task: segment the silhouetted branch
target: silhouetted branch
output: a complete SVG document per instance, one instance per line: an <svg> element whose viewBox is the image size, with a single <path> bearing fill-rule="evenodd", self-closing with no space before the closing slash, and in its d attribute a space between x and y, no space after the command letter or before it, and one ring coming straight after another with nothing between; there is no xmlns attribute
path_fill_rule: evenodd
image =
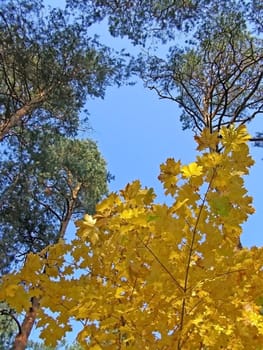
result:
<svg viewBox="0 0 263 350"><path fill-rule="evenodd" d="M0 311L0 315L3 315L11 317L15 322L18 328L19 332L20 335L22 331L21 326L19 322L12 312L11 310L3 309L1 310Z"/></svg>

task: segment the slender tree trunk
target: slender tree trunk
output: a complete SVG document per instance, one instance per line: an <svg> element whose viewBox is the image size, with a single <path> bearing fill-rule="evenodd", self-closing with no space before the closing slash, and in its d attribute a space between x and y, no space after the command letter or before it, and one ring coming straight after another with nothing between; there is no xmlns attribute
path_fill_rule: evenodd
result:
<svg viewBox="0 0 263 350"><path fill-rule="evenodd" d="M39 308L39 303L38 299L34 297L31 301L32 305L25 317L21 326L19 334L16 336L12 350L25 350L27 345L28 339L34 325L37 316L37 312Z"/></svg>
<svg viewBox="0 0 263 350"><path fill-rule="evenodd" d="M37 312L40 306L39 301L35 296L31 299L32 305L30 309L27 313L20 328L20 332L16 336L12 350L25 350L28 342L28 340L37 317ZM58 237L63 238L74 210L75 203L81 187L81 183L78 183L75 188L71 189L72 196L71 200L68 201L68 205L67 212L64 219L61 223L60 231ZM69 183L71 183L70 178L69 179Z"/></svg>

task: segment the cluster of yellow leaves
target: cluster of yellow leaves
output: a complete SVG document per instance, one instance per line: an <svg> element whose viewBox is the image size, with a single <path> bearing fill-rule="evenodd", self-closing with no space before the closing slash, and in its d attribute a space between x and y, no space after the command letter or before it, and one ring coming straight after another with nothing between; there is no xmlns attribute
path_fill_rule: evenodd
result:
<svg viewBox="0 0 263 350"><path fill-rule="evenodd" d="M186 166L171 159L161 166L160 179L163 183L166 194L172 196L171 206L154 203L155 195L152 189L142 188L138 180L129 185L118 194L113 193L98 205L96 215L92 217L88 215L76 223L78 228L76 240L67 245L62 242L47 249L39 255L30 255L24 268L17 274L3 278L0 298L8 301L11 306L19 310L28 307L28 296L36 296L40 299L39 326L44 328L42 335L50 345L70 329L69 322L70 318L81 321L84 326L77 337L85 349L181 349L260 349L263 343L263 320L256 302L263 296L263 250L259 248L238 250L237 246L242 230L241 225L253 211L251 198L244 187L243 177L253 163L246 143L248 136L245 127L223 129L220 136L216 134L210 135L206 130L196 139L200 153L196 161ZM45 309L56 312L56 323L52 317ZM19 298L17 287L23 290Z"/></svg>

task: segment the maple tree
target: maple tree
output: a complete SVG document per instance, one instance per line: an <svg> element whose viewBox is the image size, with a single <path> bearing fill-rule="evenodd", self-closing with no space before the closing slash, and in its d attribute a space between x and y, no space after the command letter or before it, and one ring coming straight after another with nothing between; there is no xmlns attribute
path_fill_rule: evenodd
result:
<svg viewBox="0 0 263 350"><path fill-rule="evenodd" d="M244 126L225 128L211 134L207 128L196 138L198 154L195 161L187 165L170 158L161 166L160 180L163 184L165 193L170 199L170 204L156 204L153 188L141 188L139 180L129 184L119 194L113 193L99 204L95 216L85 215L83 219L76 222L78 228L77 237L67 244L62 240L46 248L39 254L29 254L25 265L18 273L2 277L0 298L7 301L18 313L30 307L30 298L37 297L40 303L37 326L41 329L41 335L49 345L53 345L71 329L70 320L74 319L82 322L83 328L76 338L84 349L120 349L124 348L139 349L243 349L247 347L260 350L263 339L263 323L260 311L263 291L263 248L237 248L236 243L242 232L242 223L253 213L252 200L244 186L244 179L253 163L247 143L249 136Z"/></svg>

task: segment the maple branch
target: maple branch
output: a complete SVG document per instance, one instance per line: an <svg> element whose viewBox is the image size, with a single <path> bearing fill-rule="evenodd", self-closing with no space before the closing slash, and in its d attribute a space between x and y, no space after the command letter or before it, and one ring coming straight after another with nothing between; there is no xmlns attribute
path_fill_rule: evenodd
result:
<svg viewBox="0 0 263 350"><path fill-rule="evenodd" d="M158 257L148 245L146 244L139 238L139 239L142 243L144 246L150 253L160 265L167 273L175 283L179 289L179 290L184 291L184 289L180 284L169 270L161 261Z"/></svg>
<svg viewBox="0 0 263 350"><path fill-rule="evenodd" d="M130 297L132 300L133 295L135 291L135 289L137 282L137 278L136 276L133 284L131 293Z"/></svg>
<svg viewBox="0 0 263 350"><path fill-rule="evenodd" d="M188 288L189 273L190 269L190 265L194 248L194 246L196 235L197 229L206 200L208 194L210 190L215 174L215 170L214 170L203 199L198 214L193 231L192 236L191 244L190 245L188 259L186 269L184 285L183 289L184 293L184 296L182 302L181 316L180 325L180 330L184 329L183 328L185 312L185 307L186 301L185 294ZM182 349L181 348L181 343L179 338L178 345L178 350Z"/></svg>

